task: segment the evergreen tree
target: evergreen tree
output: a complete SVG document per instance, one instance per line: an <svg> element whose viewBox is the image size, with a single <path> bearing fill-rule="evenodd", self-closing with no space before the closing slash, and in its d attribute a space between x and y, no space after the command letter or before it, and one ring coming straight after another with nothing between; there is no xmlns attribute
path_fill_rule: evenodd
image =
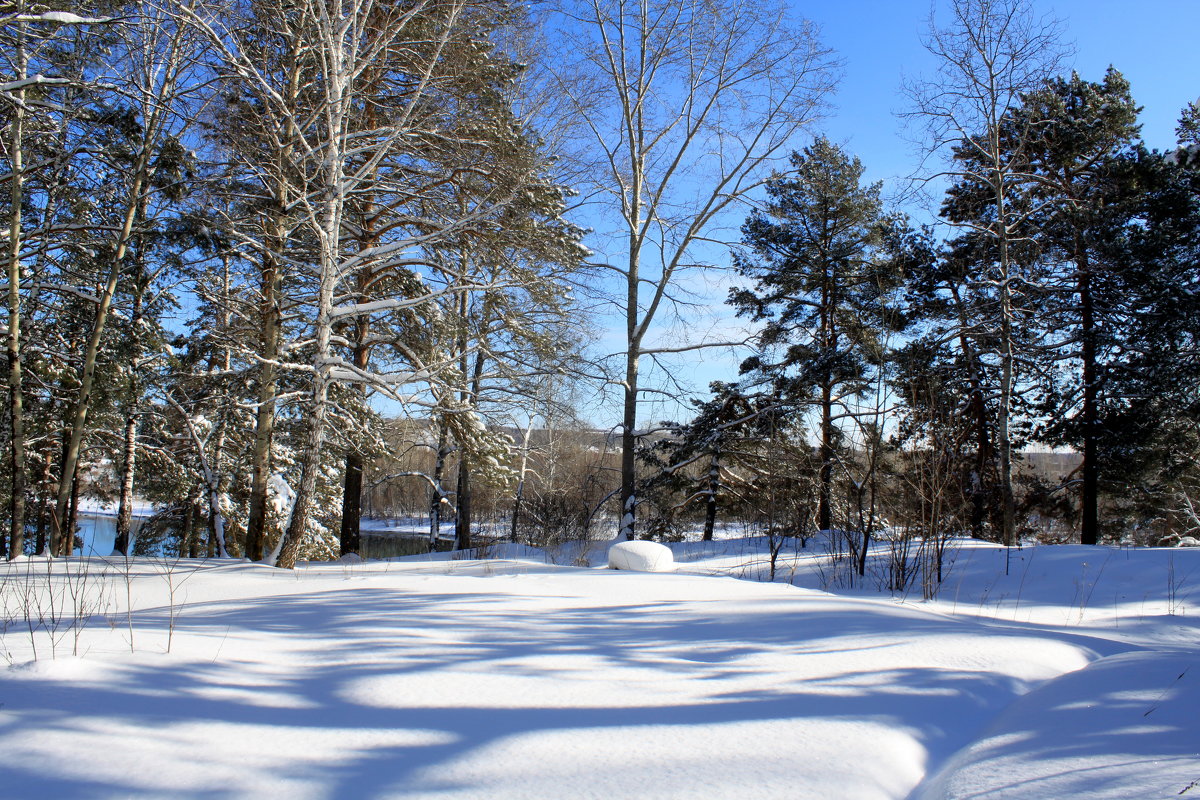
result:
<svg viewBox="0 0 1200 800"><path fill-rule="evenodd" d="M892 246L902 240L903 221L885 215L878 185L862 186L863 165L827 139L821 137L806 149L791 156L792 172L767 182L768 202L763 211L756 211L743 226L745 249L735 255L735 267L742 276L756 280L753 287L732 290L730 300L740 314L766 323L758 336L760 353L743 362L742 372L759 372L773 381L780 396L797 406L816 405L820 465L817 525L822 531L832 526L832 490L834 466L843 423L853 416L849 401L871 391L886 358L885 336L903 324L898 309L890 300L902 277Z"/></svg>
<svg viewBox="0 0 1200 800"><path fill-rule="evenodd" d="M1138 290L1128 282L1122 257L1111 243L1132 220L1137 189L1131 163L1139 132L1137 111L1126 80L1111 66L1101 83L1086 82L1077 75L1051 80L1044 89L1027 95L1019 112L1036 132L1025 145L1030 172L1037 185L1033 195L1036 206L1031 215L1041 259L1049 262L1042 287L1048 345L1056 348L1058 390L1048 399L1053 418L1040 435L1053 443L1073 445L1082 455L1079 485L1081 542L1094 545L1099 539L1099 497L1106 435L1101 420L1105 397L1122 394L1107 364L1120 357L1128 327L1129 292Z"/></svg>
<svg viewBox="0 0 1200 800"><path fill-rule="evenodd" d="M906 308L914 327L914 337L896 356L894 384L900 399L897 440L942 453L953 453L962 498L969 507L961 515L976 538L985 538L1002 528L1002 511L996 449L998 371L992 354L996 349L996 335L983 321L995 301L988 282L980 280L980 247L987 248L981 237L959 237L936 252L930 233L924 232L924 243L912 251L921 254L908 269Z"/></svg>
<svg viewBox="0 0 1200 800"><path fill-rule="evenodd" d="M779 403L768 395L747 393L741 385L715 382L711 385L713 397L706 401L694 401L696 415L686 423L664 423L664 436L644 448L638 456L653 471L640 482L639 492L645 499L660 498L656 504L666 512L649 522L649 534L660 534L693 504L702 501L704 509L703 541L713 540L719 505L743 509L750 500L750 489L755 477L763 474L765 463L774 456L764 444L765 431L781 409Z"/></svg>

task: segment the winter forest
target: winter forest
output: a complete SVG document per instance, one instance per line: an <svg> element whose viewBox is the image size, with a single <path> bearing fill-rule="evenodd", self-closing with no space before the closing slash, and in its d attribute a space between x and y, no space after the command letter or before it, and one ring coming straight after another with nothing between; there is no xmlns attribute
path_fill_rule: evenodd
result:
<svg viewBox="0 0 1200 800"><path fill-rule="evenodd" d="M795 0L2 0L0 10L0 221L5 250L0 507L0 795L16 798L724 798L736 796L901 800L1166 798L1200 792L1194 590L1200 567L1200 100L1181 100L1169 141L1143 136L1143 109L1119 63L1094 73L1078 68L1069 23L1039 0L941 0L910 10L922 67L876 75L894 89L895 152L908 152L904 178L883 180L831 125L850 64Z"/></svg>
<svg viewBox="0 0 1200 800"><path fill-rule="evenodd" d="M1138 106L1119 70L1087 77L1068 72L1061 24L1018 2L957 2L924 39L938 72L905 82L906 120L923 138L927 159L915 187L934 199L935 222L918 224L867 181L857 157L820 134L819 120L837 80L838 62L812 27L772 4L582 2L554 6L432 0L412 3L272 4L9 5L3 14L7 345L4 508L8 554L72 552L79 500L92 497L118 506L115 551L243 556L284 566L359 552L364 497L370 514L423 519L433 548L451 521L458 550L497 536L540 545L566 538L673 537L690 526L740 522L798 537L839 529L852 557L884 528L923 541L958 533L1009 544L1033 535L1047 541L1177 543L1197 530L1198 269L1200 108L1182 109L1177 147L1155 150L1139 139ZM670 379L672 358L700 358L723 342L659 337L659 328L686 321L703 273L719 273L733 310L751 326L736 368L665 421L651 417L647 400L689 391ZM620 419L597 429L580 417L581 397L608 397L599 413ZM591 340L599 325L621 330L621 353L602 353ZM136 500L157 510L141 537L130 536Z"/></svg>

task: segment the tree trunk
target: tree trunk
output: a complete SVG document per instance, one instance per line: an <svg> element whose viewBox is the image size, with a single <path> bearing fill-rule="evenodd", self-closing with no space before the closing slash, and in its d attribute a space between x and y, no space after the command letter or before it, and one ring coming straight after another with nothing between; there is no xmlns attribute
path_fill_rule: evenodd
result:
<svg viewBox="0 0 1200 800"><path fill-rule="evenodd" d="M199 542L195 532L195 505L189 496L184 515L184 523L182 537L187 549L188 557L193 558L199 557Z"/></svg>
<svg viewBox="0 0 1200 800"><path fill-rule="evenodd" d="M1010 420L1015 380L1015 352L1013 322L1011 271L1009 243L1007 200L1002 181L1005 166L999 161L1000 146L997 140L992 142L992 151L995 155L993 189L997 207L997 228L995 232L998 239L1000 274L999 288L1001 321L1001 370L1000 403L998 411L998 428L1002 514L1002 542L1007 548L1016 544L1015 525L1015 497L1013 483L1012 442ZM994 140L999 135L994 129L990 134Z"/></svg>
<svg viewBox="0 0 1200 800"><path fill-rule="evenodd" d="M642 242L642 193L644 189L644 165L641 147L645 133L639 108L630 120L636 119L637 148L631 140L630 167L631 185L628 194L628 209L626 213L629 252L625 277L626 350L625 357L626 363L622 425L621 483L618 539L633 540L636 534L637 492L636 482L637 412L642 333L652 317L652 311L639 323L640 308L639 301L641 284L640 257Z"/></svg>
<svg viewBox="0 0 1200 800"><path fill-rule="evenodd" d="M137 371L141 356L138 340L138 331L143 318L145 288L140 285L135 290L133 310L131 316L131 327L134 339L134 350L129 367L130 371L126 398L127 408L124 427L123 446L123 456L114 548L116 554L129 555L132 543L130 538L134 481L136 463L138 411L141 389ZM141 267L144 277L144 263Z"/></svg>
<svg viewBox="0 0 1200 800"><path fill-rule="evenodd" d="M717 494L720 484L719 448L712 455L708 477L708 487L706 501L705 523L703 534L703 541L710 541L714 540L715 522L717 511Z"/></svg>
<svg viewBox="0 0 1200 800"><path fill-rule="evenodd" d="M832 481L834 454L833 440L832 401L832 387L827 383L821 387L821 440L819 450L819 467L818 530L827 531L832 529Z"/></svg>
<svg viewBox="0 0 1200 800"><path fill-rule="evenodd" d="M471 531L471 501L472 497L470 475L469 460L464 449L460 448L457 484L457 498L455 524L455 550L465 550L472 548Z"/></svg>
<svg viewBox="0 0 1200 800"><path fill-rule="evenodd" d="M252 483L246 531L245 556L254 561L263 560L267 527L267 501L272 465L271 456L274 428L278 373L282 328L281 298L283 275L282 255L287 242L287 217L291 196L291 188L287 176L297 135L293 116L288 115L285 123L284 144L276 155L274 166L274 197L264 225L264 249L260 279L260 317L262 325L261 354L252 467ZM290 108L295 108L300 88L300 71L293 59L289 75L286 102Z"/></svg>
<svg viewBox="0 0 1200 800"><path fill-rule="evenodd" d="M363 458L358 452L350 451L346 457L343 498L340 528L340 552L342 556L352 553L358 553L361 545L360 527L363 472Z"/></svg>
<svg viewBox="0 0 1200 800"><path fill-rule="evenodd" d="M954 289L952 294L959 321L959 343L964 363L970 377L970 407L975 429L976 447L974 472L969 489L972 537L983 540L987 515L987 479L992 461L991 442L983 384L975 352L966 333L970 325L958 291Z"/></svg>
<svg viewBox="0 0 1200 800"><path fill-rule="evenodd" d="M68 536L66 542L67 546L62 555L71 557L74 553L77 525L78 499L79 494L78 477L79 468L77 463L71 482L71 491L69 499L67 518L67 528Z"/></svg>
<svg viewBox="0 0 1200 800"><path fill-rule="evenodd" d="M636 455L637 437L636 433L638 382L638 359L636 351L631 349L627 357L621 437L622 450L621 461L620 524L618 537L632 541L635 537L636 505Z"/></svg>
<svg viewBox="0 0 1200 800"><path fill-rule="evenodd" d="M465 448L461 448L458 481L458 513L456 517L456 549L468 549L472 547L471 528L473 491L470 470L470 461ZM481 346L476 355L473 367L470 388L465 400L473 409L477 409L482 385L482 378L485 359L485 349ZM486 312L484 312L485 321L482 327L486 331Z"/></svg>
<svg viewBox="0 0 1200 800"><path fill-rule="evenodd" d="M530 442L533 425L533 418L531 414L523 436L522 453L515 492L510 527L510 540L514 543L518 541L518 522L524 493L526 476L528 468Z"/></svg>
<svg viewBox="0 0 1200 800"><path fill-rule="evenodd" d="M273 248L283 248L282 210L276 209L270 225L270 245L264 254L260 289L261 293L260 316L262 324L261 353L254 442L252 457L252 482L246 533L245 556L254 562L263 560L267 523L267 502L272 465L271 458L277 390L277 371L281 334L281 314L279 293L281 289L281 270Z"/></svg>
<svg viewBox="0 0 1200 800"><path fill-rule="evenodd" d="M206 541L205 548L207 558L214 558L217 553L217 544L211 524L205 527L209 534ZM198 498L195 504L198 504L199 500ZM192 506L195 510L196 505Z"/></svg>
<svg viewBox="0 0 1200 800"><path fill-rule="evenodd" d="M1098 385L1094 300L1092 291L1089 259L1082 243L1077 241L1077 251L1078 289L1080 298L1081 314L1083 405L1082 409L1083 437L1081 501L1081 544L1095 545L1099 538L1097 441L1098 437Z"/></svg>
<svg viewBox="0 0 1200 800"><path fill-rule="evenodd" d="M360 453L352 449L347 454L346 458L342 510L340 525L340 554L358 553L361 545L361 535L360 531L363 475L363 459ZM369 325L364 317L355 322L356 342L354 357L354 365L364 371L368 365L370 352L368 343ZM364 287L360 281L360 291ZM360 390L365 394L365 388Z"/></svg>
<svg viewBox="0 0 1200 800"><path fill-rule="evenodd" d="M52 450L44 452L42 475L38 485L38 492L39 496L35 537L35 553L48 553L47 530L47 512L51 491L50 485L51 479Z"/></svg>
<svg viewBox="0 0 1200 800"><path fill-rule="evenodd" d="M315 374L307 443L305 445L300 477L292 505L292 512L281 542L275 565L287 569L295 568L300 552L300 547L307 531L311 502L315 492L320 465L320 456L323 445L328 412L328 380L323 370L319 369ZM323 353L328 351L327 331Z"/></svg>
<svg viewBox="0 0 1200 800"><path fill-rule="evenodd" d="M430 505L429 551L434 553L440 532L442 511L444 503L444 494L442 484L448 452L448 425L443 419L439 424L439 434L436 458L433 472Z"/></svg>
<svg viewBox="0 0 1200 800"><path fill-rule="evenodd" d="M287 526L280 544L275 566L293 569L300 553L300 547L307 530L311 503L315 494L327 424L331 378L330 368L334 295L339 273L339 247L342 230L343 190L343 154L339 149L340 141L331 141L324 165L324 199L319 220L314 220L314 232L319 241L319 268L320 282L316 306L315 335L311 399L308 411L308 436L303 451L300 476ZM342 130L342 96L344 75L328 75L327 102L331 110L326 114L332 131Z"/></svg>
<svg viewBox="0 0 1200 800"><path fill-rule="evenodd" d="M225 519L220 506L219 477L211 474L208 478L208 484L210 541L214 544L217 555L222 558L228 557L225 540Z"/></svg>
<svg viewBox="0 0 1200 800"><path fill-rule="evenodd" d="M126 416L123 440L123 457L122 476L113 553L121 555L129 556L132 544L130 537L132 516L132 501L134 478L134 464L136 456L136 439L137 415L131 410Z"/></svg>
<svg viewBox="0 0 1200 800"><path fill-rule="evenodd" d="M818 510L818 530L827 531L832 529L832 486L834 451L833 402L834 376L826 369L821 381L821 437L819 449ZM820 341L824 357L829 359L838 345L838 339L834 319L836 298L832 259L827 255L831 249L831 243L826 240L823 244L824 267L821 302Z"/></svg>
<svg viewBox="0 0 1200 800"><path fill-rule="evenodd" d="M25 112L24 89L16 89L14 93L10 131L9 157L11 177L8 262L7 267L8 290L7 295L8 317L7 348L8 365L10 434L10 522L8 556L10 560L23 553L25 528L26 450L23 399L20 328L21 322L21 302L20 291L21 277L22 215L24 179L23 147ZM27 56L24 44L25 25L18 21L14 57L16 78L21 80L27 77ZM24 12L25 2L18 0L16 7L18 14ZM0 552L4 549L0 538Z"/></svg>

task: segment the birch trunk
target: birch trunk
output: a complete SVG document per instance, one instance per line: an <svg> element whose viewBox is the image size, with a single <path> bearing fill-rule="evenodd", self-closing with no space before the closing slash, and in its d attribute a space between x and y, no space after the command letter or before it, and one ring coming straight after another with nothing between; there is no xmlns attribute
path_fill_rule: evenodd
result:
<svg viewBox="0 0 1200 800"><path fill-rule="evenodd" d="M344 92L347 88L344 75L339 72L343 65L342 20L325 21L329 26L322 29L326 36L324 56L328 61L325 113L327 129L330 133L323 166L323 199L320 218L315 231L319 248L319 289L316 308L315 343L307 441L303 452L300 475L287 528L284 532L275 566L290 569L295 567L307 528L311 503L315 493L328 416L334 293L339 276L342 217L344 206L344 144L346 113Z"/></svg>
<svg viewBox="0 0 1200 800"><path fill-rule="evenodd" d="M9 242L7 266L8 291L7 295L8 317L7 348L9 389L11 497L8 557L12 559L23 553L25 526L26 453L21 354L21 274L22 214L24 177L23 149L25 109L23 89L14 91L15 100L10 130L11 204L9 224ZM17 80L27 78L27 57L24 45L24 23L17 22L15 58ZM17 5L18 14L25 10L22 0Z"/></svg>
<svg viewBox="0 0 1200 800"><path fill-rule="evenodd" d="M122 444L123 455L114 547L114 554L129 555L133 544L130 539L137 450L137 432L141 391L141 385L138 372L142 356L139 331L144 315L144 298L147 288L145 284L144 243L140 234L137 258L140 277L134 291L133 304L130 320L133 339L133 347L129 367L130 372L126 390L126 411ZM145 222L146 210L144 202L140 207L138 218L140 222Z"/></svg>

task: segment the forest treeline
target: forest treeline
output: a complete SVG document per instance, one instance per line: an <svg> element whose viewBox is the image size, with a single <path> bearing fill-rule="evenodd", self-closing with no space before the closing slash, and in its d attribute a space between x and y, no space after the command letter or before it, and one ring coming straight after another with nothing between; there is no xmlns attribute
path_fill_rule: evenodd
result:
<svg viewBox="0 0 1200 800"><path fill-rule="evenodd" d="M1200 301L1200 108L1184 108L1176 142L1159 151L1143 142L1128 84L1116 69L1090 79L1066 71L1059 27L1022 0L954 0L949 20L932 22L925 43L940 71L907 87L911 122L926 142L937 227L917 227L863 178L863 164L815 128L836 83L838 64L813 27L772 2L571 0L532 7L507 0L270 0L61 4L18 1L1 5L0 149L6 288L2 512L8 554L71 552L81 495L117 503L117 551L130 553L135 498L158 508L141 545L186 555L236 555L283 565L359 551L362 510L422 516L432 536L453 519L458 547L472 546L473 505L516 539L542 544L610 528L624 536L674 536L688 524L738 520L803 538L818 530L840 530L860 562L873 535L932 539L962 533L1013 543L1034 530L1087 541L1173 542L1196 531ZM731 307L756 329L751 355L683 420L651 425L641 418L675 359L703 355L706 339L661 343L664 322L687 317L698 276L720 268L732 275ZM577 416L590 395L612 391L622 411L613 435L590 434ZM1055 447L1079 454L1061 473L1022 465L1022 452ZM597 329L619 329L620 353L597 352Z"/></svg>

